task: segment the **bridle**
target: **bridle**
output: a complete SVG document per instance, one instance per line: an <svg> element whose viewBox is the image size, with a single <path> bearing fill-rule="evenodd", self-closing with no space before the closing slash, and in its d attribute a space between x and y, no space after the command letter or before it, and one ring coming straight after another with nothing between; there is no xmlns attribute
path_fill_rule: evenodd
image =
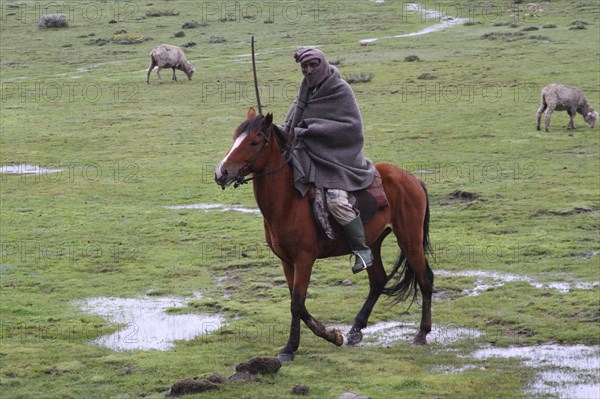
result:
<svg viewBox="0 0 600 399"><path fill-rule="evenodd" d="M265 139L265 143L257 154L254 155L252 159L243 166L238 172L238 176L234 184L234 188L246 183L258 177L254 175L254 174L250 177L245 178L244 176L252 172L252 168L256 162L261 158L265 150L270 147L270 142L268 134L261 129L258 133Z"/></svg>
<svg viewBox="0 0 600 399"><path fill-rule="evenodd" d="M284 163L277 168L257 174L251 172L254 165L264 154L265 150L269 148L271 143L270 137L271 136L261 129L258 133L265 139L265 143L256 155L254 155L251 160L246 163L238 172L238 176L235 181L234 188L236 188L243 184L245 184L257 178L277 173L282 170L287 166L289 160L287 156L284 156ZM243 177L250 173L253 173L251 177ZM269 129L277 129L273 124Z"/></svg>

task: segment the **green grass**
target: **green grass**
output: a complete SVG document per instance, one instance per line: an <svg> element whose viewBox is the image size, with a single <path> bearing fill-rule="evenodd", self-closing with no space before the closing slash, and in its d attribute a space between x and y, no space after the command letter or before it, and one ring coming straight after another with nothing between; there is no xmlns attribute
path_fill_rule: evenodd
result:
<svg viewBox="0 0 600 399"><path fill-rule="evenodd" d="M0 165L28 164L65 169L59 174L1 175L0 396L10 398L160 397L178 379L234 373L235 365L256 355L273 355L287 340L290 302L281 269L263 241L262 220L255 215L166 209L170 204L219 203L255 207L250 186L222 191L213 183L213 170L231 144L232 132L255 102L249 53L251 33L255 35L263 106L280 124L297 90L301 72L291 56L297 46L318 45L331 60L342 59L340 70L346 76L371 74L371 81L353 85L364 120L367 157L407 167L426 182L431 199L431 237L436 253L432 270L483 270L531 276L542 281L599 281L599 135L576 116L576 130L568 133L566 112L553 113L551 133L536 131L534 117L541 87L555 81L580 87L594 107L600 107L599 10L597 3L559 0L542 2L534 17L506 12L488 13L477 7L469 14L466 2L439 2L452 14L458 3L471 24L413 38L382 38L415 31L438 22L402 11L403 2L298 2L283 10L283 3L170 1L166 3L120 2L79 3L66 10L69 28L40 30L35 23L42 10L36 1L2 2L0 81L1 97ZM347 390L377 398L520 398L534 371L514 359L476 360L464 357L482 341L499 345L557 343L599 345L600 287L563 293L552 289L537 289L524 282L512 282L469 298L461 290L474 287L476 277L436 276L437 299L433 311L433 324L484 331L481 339L417 348L404 341L388 348L331 346L302 327L302 342L296 361L255 384L231 384L196 397L219 398L291 398L294 384L310 385L309 398L335 398ZM216 334L177 344L175 351L115 352L85 342L119 328L97 316L82 315L71 301L98 296L132 297L147 294L190 296L190 306L176 312L223 312L231 323ZM351 323L369 289L366 275L351 277L346 257L317 261L306 304L316 318L328 323ZM179 45L191 41L198 44L185 52L198 71L190 82L181 71L175 86L166 70L162 86L153 72L149 87L145 82L150 50L161 42ZM376 307L370 321L419 321L418 305L402 316L407 304L391 307L383 300ZM112 42L115 30L124 28L131 37L145 37L145 42L126 45ZM450 201L449 196L458 189L478 195L473 203ZM398 253L391 239L383 250L389 265ZM186 22L198 21L198 28L186 29L184 38L173 37ZM472 364L479 366L459 373L439 372ZM380 38L375 44L359 46L359 39ZM351 288L338 285L345 277L355 280ZM167 16L140 18L157 9ZM418 56L418 62L403 62L407 56ZM211 43L212 36L225 38L225 42ZM262 5L260 17L250 4Z"/></svg>

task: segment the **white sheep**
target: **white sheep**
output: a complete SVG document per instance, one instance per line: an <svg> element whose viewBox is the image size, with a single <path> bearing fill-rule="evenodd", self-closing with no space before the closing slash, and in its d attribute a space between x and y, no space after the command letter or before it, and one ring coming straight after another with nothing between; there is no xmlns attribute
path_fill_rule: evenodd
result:
<svg viewBox="0 0 600 399"><path fill-rule="evenodd" d="M540 130L541 115L545 110L545 131L549 131L551 115L553 111L567 111L570 117L570 121L567 127L569 129L575 129L574 120L576 113L580 113L591 128L594 128L597 119L599 115L589 104L583 93L577 88L556 83L552 83L544 87L541 92L541 102L536 114L537 124L537 130Z"/></svg>
<svg viewBox="0 0 600 399"><path fill-rule="evenodd" d="M157 74L160 83L163 83L160 73L161 69L166 68L173 68L173 75L172 80L174 84L177 81L175 71L177 68L187 74L188 80L191 80L194 73L195 69L186 59L184 52L180 47L163 44L157 47L150 52L151 63L147 75L147 83L149 84L150 73L158 65Z"/></svg>

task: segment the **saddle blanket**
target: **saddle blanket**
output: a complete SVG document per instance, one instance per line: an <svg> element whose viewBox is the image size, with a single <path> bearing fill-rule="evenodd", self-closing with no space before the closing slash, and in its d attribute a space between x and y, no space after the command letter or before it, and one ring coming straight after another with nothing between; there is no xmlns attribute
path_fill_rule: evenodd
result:
<svg viewBox="0 0 600 399"><path fill-rule="evenodd" d="M349 193L349 201L360 214L362 223L365 224L373 218L379 209L389 206L388 200L384 191L380 174L376 170L376 174L370 186L365 189ZM332 224L337 224L327 208L325 197L325 189L314 187L308 192L313 204L313 213L317 224L329 239L335 239L335 233Z"/></svg>

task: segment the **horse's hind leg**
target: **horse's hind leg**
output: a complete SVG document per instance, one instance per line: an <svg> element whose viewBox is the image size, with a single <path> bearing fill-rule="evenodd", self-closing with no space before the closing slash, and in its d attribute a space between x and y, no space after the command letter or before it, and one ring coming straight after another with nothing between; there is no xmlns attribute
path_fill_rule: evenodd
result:
<svg viewBox="0 0 600 399"><path fill-rule="evenodd" d="M412 342L417 345L427 344L426 336L431 330L432 322L431 317L431 313L433 286L433 273L428 264L425 254L425 248L421 245L417 245L412 254L407 252L407 267L411 268L418 284L422 297L422 313L419 331Z"/></svg>
<svg viewBox="0 0 600 399"><path fill-rule="evenodd" d="M395 285L395 291L399 298L406 298L411 293L416 294L415 281L419 287L422 297L422 313L419 331L413 341L414 344L426 344L426 337L432 328L431 311L434 275L428 264L426 254L429 244L428 240L429 222L429 207L426 190L421 186L423 197L414 195L414 199L423 205L409 212L398 210L393 221L394 232L402 252L406 258L406 263L403 278Z"/></svg>
<svg viewBox="0 0 600 399"><path fill-rule="evenodd" d="M382 263L381 254L381 245L385 237L390 232L388 231L379 238L371 245L371 249L373 257L373 265L365 270L368 272L370 288L367 298L361 309L355 318L354 323L347 336L347 345L356 345L362 341L363 336L361 330L366 327L368 320L373 309L380 296L387 281L387 277Z"/></svg>

